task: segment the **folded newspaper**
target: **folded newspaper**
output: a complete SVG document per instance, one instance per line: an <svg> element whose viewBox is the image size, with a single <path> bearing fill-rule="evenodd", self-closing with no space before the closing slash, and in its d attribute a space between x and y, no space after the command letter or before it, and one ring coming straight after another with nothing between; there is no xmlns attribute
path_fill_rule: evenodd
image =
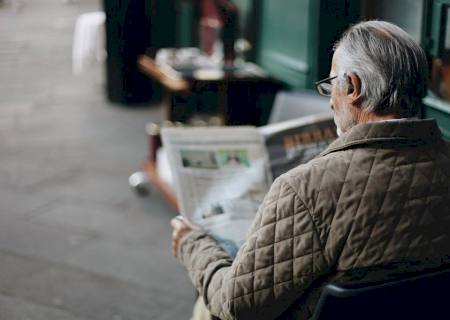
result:
<svg viewBox="0 0 450 320"><path fill-rule="evenodd" d="M193 224L205 229L220 242L230 242L238 248L245 240L246 234L258 208L274 179L290 169L312 159L328 146L336 137L336 128L332 116L327 114L304 117L256 128L251 126L174 128L163 128L161 133L163 145L166 151L181 214Z"/></svg>

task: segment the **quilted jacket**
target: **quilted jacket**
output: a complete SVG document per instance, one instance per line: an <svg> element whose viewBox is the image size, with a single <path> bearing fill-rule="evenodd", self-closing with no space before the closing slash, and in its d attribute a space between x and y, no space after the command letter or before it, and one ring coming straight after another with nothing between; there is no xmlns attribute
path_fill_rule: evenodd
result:
<svg viewBox="0 0 450 320"><path fill-rule="evenodd" d="M426 268L430 262L441 264L450 256L450 144L442 140L440 132L434 120L399 120L368 123L357 125L335 141L318 157L306 164L299 166L276 179L257 213L246 240L233 261L207 234L200 231L190 231L181 240L178 255L212 314L222 319L268 319L285 318L298 306L297 318L306 318L311 314L324 283L346 278L350 271L360 268L398 263L405 269L405 263Z"/></svg>

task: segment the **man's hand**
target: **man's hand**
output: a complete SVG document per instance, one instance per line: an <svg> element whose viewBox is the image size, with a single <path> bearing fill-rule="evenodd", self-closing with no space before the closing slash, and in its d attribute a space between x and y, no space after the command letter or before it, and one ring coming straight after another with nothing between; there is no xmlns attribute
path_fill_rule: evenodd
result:
<svg viewBox="0 0 450 320"><path fill-rule="evenodd" d="M174 230L173 229L172 238L172 253L176 258L179 242L180 240L185 233L191 230L191 228L185 219L181 216L176 216L178 217L173 218L170 223Z"/></svg>

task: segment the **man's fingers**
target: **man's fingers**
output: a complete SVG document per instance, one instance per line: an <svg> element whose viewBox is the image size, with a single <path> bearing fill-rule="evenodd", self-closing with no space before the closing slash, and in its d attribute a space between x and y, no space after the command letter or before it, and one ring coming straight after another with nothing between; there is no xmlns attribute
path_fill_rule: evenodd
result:
<svg viewBox="0 0 450 320"><path fill-rule="evenodd" d="M172 253L174 257L178 257L177 256L178 240L173 239L172 242Z"/></svg>
<svg viewBox="0 0 450 320"><path fill-rule="evenodd" d="M174 218L170 221L170 225L174 228L177 229L181 227L183 223L179 218L176 217Z"/></svg>
<svg viewBox="0 0 450 320"><path fill-rule="evenodd" d="M173 244L172 245L172 255L175 257L177 257L177 245Z"/></svg>
<svg viewBox="0 0 450 320"><path fill-rule="evenodd" d="M172 236L172 254L176 257L177 255L177 251L179 243L181 238L187 231L191 229L189 225L185 219L181 216L178 216L172 219L171 218L170 224L174 230L173 229Z"/></svg>

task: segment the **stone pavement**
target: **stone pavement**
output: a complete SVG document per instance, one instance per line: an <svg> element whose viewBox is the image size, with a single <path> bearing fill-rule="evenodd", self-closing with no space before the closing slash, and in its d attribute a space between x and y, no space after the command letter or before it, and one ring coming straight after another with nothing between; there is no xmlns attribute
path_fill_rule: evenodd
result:
<svg viewBox="0 0 450 320"><path fill-rule="evenodd" d="M147 142L143 127L149 121L159 121L163 115L160 106L126 107L109 104L104 97L104 70L102 65L94 64L83 75L75 77L71 73L71 54L74 23L79 14L100 9L99 2L94 0L2 0L0 4L0 320L63 320L86 319L101 320L156 319L188 319L194 299L194 291L185 272L170 254L170 218L175 214L156 193L144 198L135 197L127 183L128 176L138 169L146 154Z"/></svg>

